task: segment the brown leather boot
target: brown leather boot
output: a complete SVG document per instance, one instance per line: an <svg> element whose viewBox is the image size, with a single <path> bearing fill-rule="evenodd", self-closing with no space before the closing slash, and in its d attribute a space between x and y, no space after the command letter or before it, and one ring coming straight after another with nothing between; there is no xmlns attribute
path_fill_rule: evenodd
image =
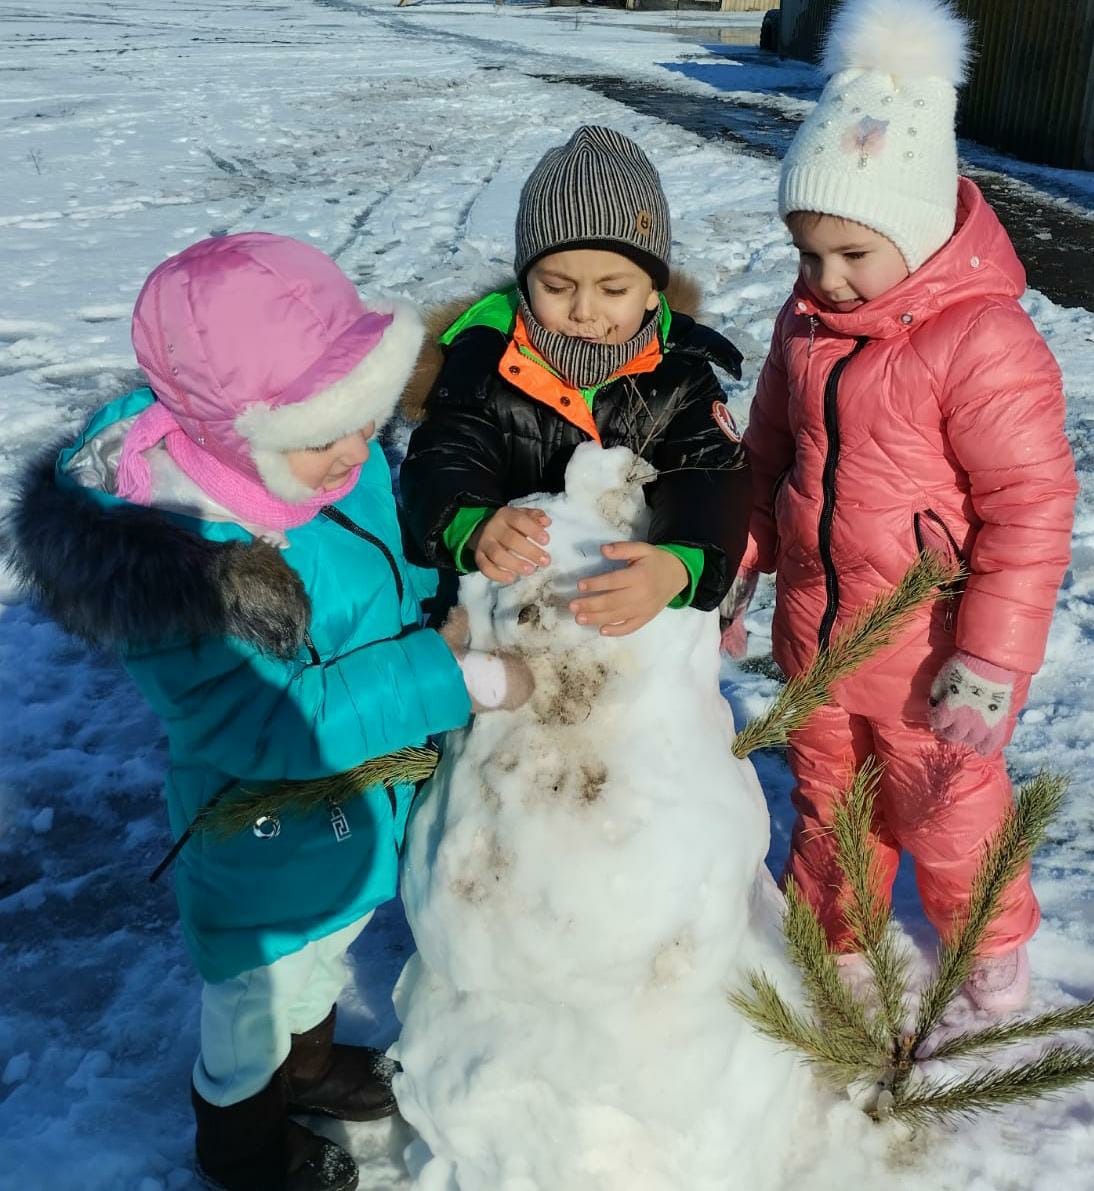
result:
<svg viewBox="0 0 1094 1191"><path fill-rule="evenodd" d="M285 1065L289 1111L296 1113L317 1113L343 1120L364 1121L380 1119L396 1112L397 1106L391 1085L392 1077L402 1068L374 1048L333 1043L336 1015L336 1006L323 1021L305 1033L292 1036L291 1051Z"/></svg>
<svg viewBox="0 0 1094 1191"><path fill-rule="evenodd" d="M356 1191L359 1179L357 1164L345 1150L288 1118L284 1065L263 1090L246 1100L221 1108L208 1103L192 1087L192 1100L196 1122L196 1172L202 1184L217 1191Z"/></svg>

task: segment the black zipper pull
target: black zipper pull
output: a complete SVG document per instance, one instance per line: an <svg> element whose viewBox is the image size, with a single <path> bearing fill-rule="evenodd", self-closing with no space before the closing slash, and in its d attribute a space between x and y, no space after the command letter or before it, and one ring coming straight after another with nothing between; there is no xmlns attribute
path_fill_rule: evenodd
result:
<svg viewBox="0 0 1094 1191"><path fill-rule="evenodd" d="M310 631L305 630L304 637L304 643L310 654L311 664L318 665L321 663L321 658L314 644Z"/></svg>

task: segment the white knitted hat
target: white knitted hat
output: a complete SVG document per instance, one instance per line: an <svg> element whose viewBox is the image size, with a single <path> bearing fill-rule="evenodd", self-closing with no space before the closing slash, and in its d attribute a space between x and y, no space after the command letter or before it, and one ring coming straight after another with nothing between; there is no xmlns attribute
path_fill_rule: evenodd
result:
<svg viewBox="0 0 1094 1191"><path fill-rule="evenodd" d="M845 0L834 20L826 44L822 67L830 77L817 105L800 128L782 164L779 192L780 216L804 210L842 217L869 227L893 241L913 273L952 236L955 224L958 174L955 130L956 88L965 80L968 61L968 27L944 0Z"/></svg>

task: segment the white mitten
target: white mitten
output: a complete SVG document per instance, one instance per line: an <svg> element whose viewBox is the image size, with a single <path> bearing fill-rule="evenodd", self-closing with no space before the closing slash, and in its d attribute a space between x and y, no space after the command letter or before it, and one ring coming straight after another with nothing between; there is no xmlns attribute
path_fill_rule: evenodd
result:
<svg viewBox="0 0 1094 1191"><path fill-rule="evenodd" d="M459 605L453 607L439 633L452 651L461 670L472 704L473 714L499 709L514 710L525 703L534 689L534 681L530 670L522 659L513 654L489 653L468 648L471 636L469 619L466 609Z"/></svg>
<svg viewBox="0 0 1094 1191"><path fill-rule="evenodd" d="M937 737L951 743L966 744L985 756L995 753L1003 746L1007 733L1016 674L959 649L941 668L932 686L930 697L929 725Z"/></svg>
<svg viewBox="0 0 1094 1191"><path fill-rule="evenodd" d="M458 650L454 652L470 697L474 714L494 710L515 710L526 702L534 690L534 681L530 669L522 659L512 654L496 654L473 650Z"/></svg>

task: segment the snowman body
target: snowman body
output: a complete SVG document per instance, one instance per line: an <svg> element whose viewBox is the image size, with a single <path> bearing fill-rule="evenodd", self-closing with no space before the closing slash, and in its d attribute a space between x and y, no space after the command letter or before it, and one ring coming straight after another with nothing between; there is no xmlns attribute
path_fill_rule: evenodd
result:
<svg viewBox="0 0 1094 1191"><path fill-rule="evenodd" d="M604 571L603 543L644 535L647 514L641 486L650 473L629 451L588 446L574 454L563 495L528 499L551 515L551 566L504 588L474 574L461 580L461 603L469 610L473 649L515 651L527 660L537 683L531 700L517 711L487 713L448 739L445 756L410 823L401 892L418 950L395 993L403 1031L396 1050L404 1070L395 1085L402 1113L422 1137L409 1158L418 1191L765 1191L783 1186L796 1164L787 1142L796 1121L826 1112L829 1102L795 1058L763 1038L731 1006L726 995L759 968L794 993L780 933L781 897L764 865L770 822L753 767L732 755L733 715L719 692L718 614L669 608L628 638L610 638L575 623L568 606L580 578Z"/></svg>

